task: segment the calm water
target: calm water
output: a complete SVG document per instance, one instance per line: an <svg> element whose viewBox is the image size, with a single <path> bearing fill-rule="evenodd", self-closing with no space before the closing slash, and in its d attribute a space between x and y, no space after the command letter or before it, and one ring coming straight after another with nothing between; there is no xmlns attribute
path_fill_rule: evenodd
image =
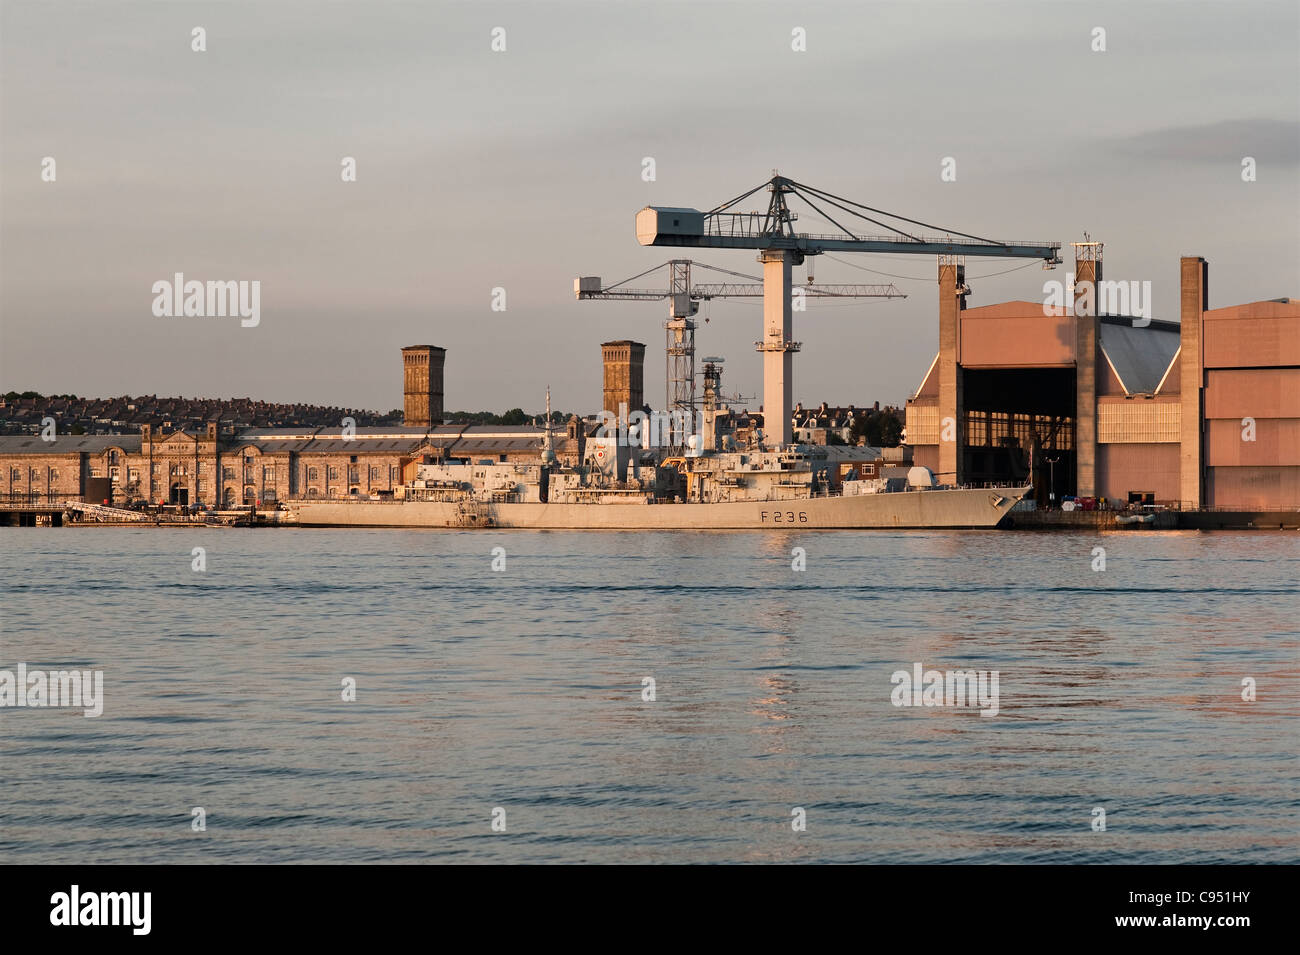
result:
<svg viewBox="0 0 1300 955"><path fill-rule="evenodd" d="M105 715L89 720L78 710L0 709L0 857L9 862L499 862L844 861L913 862L1298 862L1300 537L1294 534L759 533L644 533L4 528L0 533L4 593L0 664L103 669ZM998 669L1001 713L988 719L969 709L893 707L890 674L918 662L935 669ZM791 571L791 547L807 549L807 572ZM191 807L206 809L207 832L191 832ZM1258 681L1257 702L1240 700L1242 677ZM194 546L207 548L207 572L190 570ZM807 831L791 831L791 808L807 810ZM492 547L507 548L505 572L492 572ZM506 833L490 831L493 808L506 810ZM357 701L341 701L343 678L357 680ZM1095 806L1105 807L1107 832L1090 829ZM657 700L642 702L642 677L654 677ZM1090 570L1096 545L1106 547L1106 571Z"/></svg>

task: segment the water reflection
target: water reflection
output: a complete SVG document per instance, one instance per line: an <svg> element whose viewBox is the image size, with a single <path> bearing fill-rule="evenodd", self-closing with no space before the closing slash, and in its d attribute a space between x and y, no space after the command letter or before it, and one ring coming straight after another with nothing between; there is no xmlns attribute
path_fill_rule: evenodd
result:
<svg viewBox="0 0 1300 955"><path fill-rule="evenodd" d="M1300 603L1300 537L1276 534L507 534L510 572L490 573L484 534L325 531L209 534L212 571L199 582L156 531L106 528L87 531L5 529L5 665L64 660L106 671L106 715L96 721L54 710L5 711L6 799L0 808L7 858L23 861L511 861L1293 862L1298 860L1295 753L1300 671L1295 609ZM890 673L914 665L1000 671L1000 713L991 719L965 708L892 706ZM172 817L198 801L230 823L230 838L198 845ZM487 815L496 804L509 808L512 839L491 838ZM1089 808L1112 806L1106 844L1091 838ZM357 702L339 700L342 677L357 678ZM1107 547L1107 571L1090 570L1092 547ZM794 807L808 811L808 831L790 830ZM792 547L806 548L807 570L792 570ZM1244 677L1257 681L1255 701L1240 698ZM33 578L31 568L57 566L60 573Z"/></svg>

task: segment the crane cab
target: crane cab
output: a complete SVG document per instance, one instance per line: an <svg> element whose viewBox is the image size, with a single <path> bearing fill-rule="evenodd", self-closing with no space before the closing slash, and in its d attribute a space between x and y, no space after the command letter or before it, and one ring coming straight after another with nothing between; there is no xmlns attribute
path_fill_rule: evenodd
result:
<svg viewBox="0 0 1300 955"><path fill-rule="evenodd" d="M681 244L680 242L664 241L665 237L698 237L704 234L704 213L696 209L675 207L659 207L647 206L638 212L636 218L636 230L639 243L646 246L661 244Z"/></svg>

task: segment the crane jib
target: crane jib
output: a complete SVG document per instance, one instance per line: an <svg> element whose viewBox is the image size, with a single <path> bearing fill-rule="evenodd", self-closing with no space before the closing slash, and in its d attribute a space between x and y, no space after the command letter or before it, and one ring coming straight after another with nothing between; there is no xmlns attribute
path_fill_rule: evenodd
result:
<svg viewBox="0 0 1300 955"><path fill-rule="evenodd" d="M1059 262L1060 243L1036 245L1011 245L949 241L902 241L803 236L765 235L743 236L658 234L649 245L661 246L730 249L787 249L809 255L831 252L901 253L1033 258Z"/></svg>

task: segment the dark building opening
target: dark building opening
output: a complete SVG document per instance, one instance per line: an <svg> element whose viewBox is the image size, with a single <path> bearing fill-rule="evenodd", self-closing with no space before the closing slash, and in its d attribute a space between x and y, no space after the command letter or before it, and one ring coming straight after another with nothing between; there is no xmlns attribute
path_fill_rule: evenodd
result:
<svg viewBox="0 0 1300 955"><path fill-rule="evenodd" d="M963 459L965 483L1033 483L1036 499L1041 507L1052 499L1076 494L1075 430L1075 370L1050 367L1046 369L962 369L965 416Z"/></svg>

